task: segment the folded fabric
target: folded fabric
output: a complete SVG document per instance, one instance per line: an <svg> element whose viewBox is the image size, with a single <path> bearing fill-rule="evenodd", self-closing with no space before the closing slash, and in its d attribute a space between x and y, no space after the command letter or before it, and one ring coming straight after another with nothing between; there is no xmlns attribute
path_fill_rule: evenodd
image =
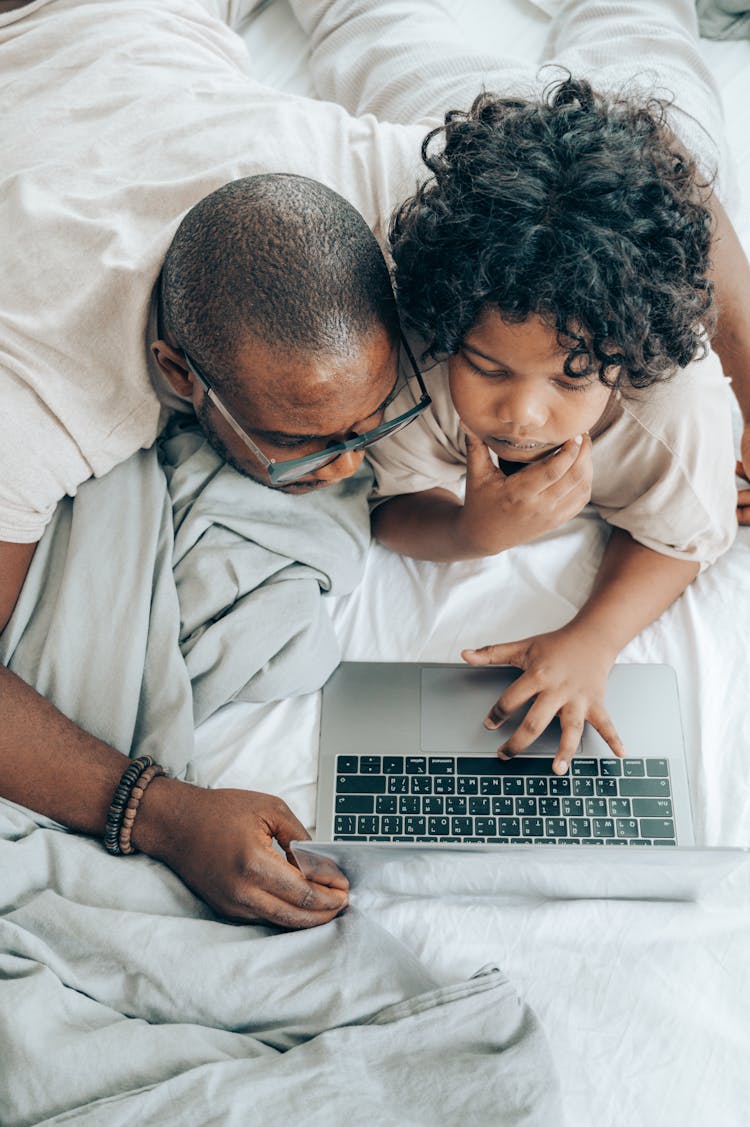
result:
<svg viewBox="0 0 750 1127"><path fill-rule="evenodd" d="M75 498L63 500L39 545L12 619L0 638L0 660L86 730L129 754L151 753L177 774L192 757L194 727L230 700L275 700L319 689L339 661L339 646L324 603L325 595L348 593L360 579L370 535L366 499L371 478L367 469L347 481L307 495L285 495L242 476L220 459L195 425L176 425L156 449L140 452L102 478L86 481Z"/></svg>
<svg viewBox="0 0 750 1127"><path fill-rule="evenodd" d="M731 39L750 38L750 4L745 0L696 0L700 31L701 36L714 39Z"/></svg>

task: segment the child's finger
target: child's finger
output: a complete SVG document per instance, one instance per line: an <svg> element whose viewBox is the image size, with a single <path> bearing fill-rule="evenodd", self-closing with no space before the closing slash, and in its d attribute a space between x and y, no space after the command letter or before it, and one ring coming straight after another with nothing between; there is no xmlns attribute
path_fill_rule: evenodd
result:
<svg viewBox="0 0 750 1127"><path fill-rule="evenodd" d="M735 472L736 476L746 481L750 481L750 477L748 475L750 471L746 471L745 467L741 461L736 461Z"/></svg>
<svg viewBox="0 0 750 1127"><path fill-rule="evenodd" d="M485 478L489 475L497 475L505 477L501 469L494 464L491 458L489 449L485 443L464 426L464 432L466 437L467 457L467 491L471 489L473 482Z"/></svg>
<svg viewBox="0 0 750 1127"><path fill-rule="evenodd" d="M524 468L523 472L527 480L536 479L535 483L539 492L553 488L568 475L576 464L585 461L590 455L590 440L587 435L579 435L568 440L554 453L537 462L531 463Z"/></svg>

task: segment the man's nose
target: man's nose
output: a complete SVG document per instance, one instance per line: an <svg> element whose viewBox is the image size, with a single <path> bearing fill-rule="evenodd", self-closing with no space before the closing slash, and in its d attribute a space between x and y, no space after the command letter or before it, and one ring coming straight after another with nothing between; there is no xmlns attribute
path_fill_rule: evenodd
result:
<svg viewBox="0 0 750 1127"><path fill-rule="evenodd" d="M360 450L347 451L331 462L317 470L314 475L317 480L325 481L331 484L351 476L358 470L365 457L364 451Z"/></svg>

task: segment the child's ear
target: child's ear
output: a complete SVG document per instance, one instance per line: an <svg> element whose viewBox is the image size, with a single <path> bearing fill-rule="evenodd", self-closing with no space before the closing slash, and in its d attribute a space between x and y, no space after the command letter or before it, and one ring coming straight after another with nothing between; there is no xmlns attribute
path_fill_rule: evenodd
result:
<svg viewBox="0 0 750 1127"><path fill-rule="evenodd" d="M184 398L192 399L193 391L193 379L185 361L183 354L163 340L162 338L151 343L150 348L160 370L178 395Z"/></svg>

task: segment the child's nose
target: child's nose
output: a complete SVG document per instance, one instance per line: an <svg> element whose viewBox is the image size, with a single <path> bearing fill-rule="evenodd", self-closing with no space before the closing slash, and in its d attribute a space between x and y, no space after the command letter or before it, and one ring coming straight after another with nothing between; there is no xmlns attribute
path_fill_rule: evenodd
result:
<svg viewBox="0 0 750 1127"><path fill-rule="evenodd" d="M497 405L496 410L497 416L500 420L508 425L526 430L544 425L547 420L548 415L543 396L539 394L538 389L517 387L507 389L506 393Z"/></svg>

